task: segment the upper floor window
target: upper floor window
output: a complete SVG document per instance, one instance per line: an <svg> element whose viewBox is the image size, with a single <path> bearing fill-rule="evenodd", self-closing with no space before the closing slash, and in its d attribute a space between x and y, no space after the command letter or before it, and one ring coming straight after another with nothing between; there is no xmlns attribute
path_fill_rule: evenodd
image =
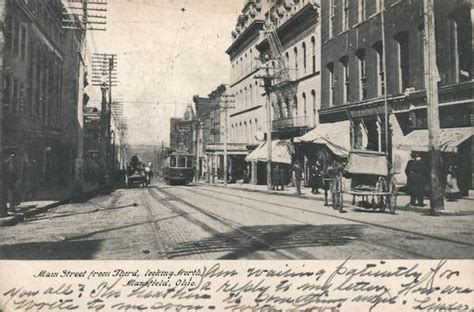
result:
<svg viewBox="0 0 474 312"><path fill-rule="evenodd" d="M305 118L307 115L307 106L306 99L306 95L303 91L302 95L303 105L303 112Z"/></svg>
<svg viewBox="0 0 474 312"><path fill-rule="evenodd" d="M306 44L304 41L302 45L303 51L303 64L304 72L306 75L307 67L307 55Z"/></svg>
<svg viewBox="0 0 474 312"><path fill-rule="evenodd" d="M410 76L409 52L409 41L408 32L404 31L395 35L395 39L397 42L397 47L398 69L398 78L399 90L402 94L406 89L406 88L410 87L410 79L409 74Z"/></svg>
<svg viewBox="0 0 474 312"><path fill-rule="evenodd" d="M298 50L296 46L294 49L294 62L295 70L294 68L295 74L295 79L298 79Z"/></svg>
<svg viewBox="0 0 474 312"><path fill-rule="evenodd" d="M366 57L365 50L361 49L356 52L357 59L358 57L359 71L359 100L363 100L367 99L367 88L366 84L367 80L366 73Z"/></svg>
<svg viewBox="0 0 474 312"><path fill-rule="evenodd" d="M315 36L311 37L311 41L312 57L312 72L315 73L316 71L316 49Z"/></svg>
<svg viewBox="0 0 474 312"><path fill-rule="evenodd" d="M456 10L450 14L451 26L451 36L453 41L451 45L452 53L454 76L454 82L468 81L472 79L472 42L471 9L468 7L463 7Z"/></svg>
<svg viewBox="0 0 474 312"><path fill-rule="evenodd" d="M377 96L381 96L385 94L385 79L384 66L384 62L383 47L381 42L380 41L375 44L374 45L373 47L376 53L377 59Z"/></svg>
<svg viewBox="0 0 474 312"><path fill-rule="evenodd" d="M345 31L349 29L349 0L343 0L343 4L342 19L342 30ZM375 0L377 1L379 0Z"/></svg>
<svg viewBox="0 0 474 312"><path fill-rule="evenodd" d="M344 85L343 92L343 99L344 103L346 103L350 102L350 81L348 63L348 58L349 57L345 56L340 59L341 66L342 64Z"/></svg>
<svg viewBox="0 0 474 312"><path fill-rule="evenodd" d="M367 9L366 4L366 0L357 0L358 2L358 19L360 23L366 19L366 11ZM377 1L379 0L375 0Z"/></svg>
<svg viewBox="0 0 474 312"><path fill-rule="evenodd" d="M334 65L331 61L331 63L327 64L328 77L329 87L329 96L328 98L329 102L329 106L333 106L335 101L334 102L335 91L334 93L335 85Z"/></svg>
<svg viewBox="0 0 474 312"><path fill-rule="evenodd" d="M334 35L334 23L335 17L334 8L335 10L334 0L328 0L329 6L329 27L329 38L332 38Z"/></svg>

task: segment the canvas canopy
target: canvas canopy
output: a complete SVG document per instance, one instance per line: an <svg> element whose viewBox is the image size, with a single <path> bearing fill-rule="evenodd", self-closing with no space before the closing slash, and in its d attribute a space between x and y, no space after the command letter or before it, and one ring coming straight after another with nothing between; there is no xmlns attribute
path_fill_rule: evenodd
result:
<svg viewBox="0 0 474 312"><path fill-rule="evenodd" d="M351 152L349 156L348 162L345 168L345 171L351 174L378 175L377 176L388 176L388 164L386 155L384 154L369 152Z"/></svg>
<svg viewBox="0 0 474 312"><path fill-rule="evenodd" d="M292 158L293 153L294 155L294 149L292 145L289 141L281 140L273 140L272 143L272 162L280 163L291 164ZM266 142L261 144L244 159L247 161L267 161L267 147Z"/></svg>
<svg viewBox="0 0 474 312"><path fill-rule="evenodd" d="M318 144L326 145L335 155L342 157L348 157L351 148L350 141L350 121L340 121L342 122L328 123L320 124L314 129L307 133L302 136L295 138L293 142L300 142Z"/></svg>
<svg viewBox="0 0 474 312"><path fill-rule="evenodd" d="M465 128L448 128L440 129L440 134L439 138L440 144L440 150L443 152L448 152L457 153L459 145L471 137L474 133L474 127L467 127ZM413 131L407 135L404 139L402 144L399 145L401 150L421 152L429 152L428 141L428 130L423 129Z"/></svg>

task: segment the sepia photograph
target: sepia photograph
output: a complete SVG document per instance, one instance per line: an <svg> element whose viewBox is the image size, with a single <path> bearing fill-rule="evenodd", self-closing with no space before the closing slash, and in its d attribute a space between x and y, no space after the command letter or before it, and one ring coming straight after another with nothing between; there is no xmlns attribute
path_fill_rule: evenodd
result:
<svg viewBox="0 0 474 312"><path fill-rule="evenodd" d="M473 3L467 0L1 0L1 155L0 260L261 260L474 259L474 156Z"/></svg>

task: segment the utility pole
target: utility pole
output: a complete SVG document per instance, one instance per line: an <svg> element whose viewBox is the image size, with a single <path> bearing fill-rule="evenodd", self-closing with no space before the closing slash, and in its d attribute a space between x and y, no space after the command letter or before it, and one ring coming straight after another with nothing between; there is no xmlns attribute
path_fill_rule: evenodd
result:
<svg viewBox="0 0 474 312"><path fill-rule="evenodd" d="M444 210L444 193L441 187L441 183L440 179L441 175L440 169L441 165L440 163L441 157L439 137L440 128L439 117L438 94L438 74L436 56L435 26L434 7L434 0L424 0L423 4L424 16L424 60L425 84L427 103L428 143L431 162L431 186L430 205L431 213L435 214L437 210Z"/></svg>
<svg viewBox="0 0 474 312"><path fill-rule="evenodd" d="M220 107L224 112L224 186L227 186L228 176L228 169L227 152L228 130L228 109L234 108L236 107L230 104L235 103L235 100L230 99L235 97L235 95L229 95L225 94L221 96L224 98L224 105Z"/></svg>
<svg viewBox="0 0 474 312"><path fill-rule="evenodd" d="M102 94L101 127L104 127L105 135L104 142L101 141L101 148L103 143L105 145L105 149L103 162L107 185L110 174L110 169L114 167L110 165L111 156L109 158L111 147L111 128L112 106L112 88L118 85L117 76L117 56L114 54L95 53L92 57L92 86L101 86ZM108 89L108 101L105 93ZM114 159L112 159L113 163ZM101 133L102 135L102 128Z"/></svg>
<svg viewBox="0 0 474 312"><path fill-rule="evenodd" d="M386 51L386 47L385 24L385 0L380 0L381 18L382 45L383 78L382 76L380 79L384 78L383 79L384 97L384 116L385 138L385 153L390 163L392 163L392 160L389 154L389 120L388 109L387 86L387 71L386 60L387 56Z"/></svg>
<svg viewBox="0 0 474 312"><path fill-rule="evenodd" d="M106 156L107 150L107 128L108 130L107 121L107 102L106 98L107 86L105 82L101 88L102 96L101 102L100 123L100 138L99 153L101 176L101 184L106 184L107 166Z"/></svg>
<svg viewBox="0 0 474 312"><path fill-rule="evenodd" d="M0 1L0 59L0 86L2 86L0 89L0 162L1 160L0 167L0 217L4 217L7 216L7 211L6 200L7 194L5 194L3 165L4 157L4 145L3 138L4 134L3 101L3 85L4 69L3 65L4 51L4 26L6 5L6 1Z"/></svg>
<svg viewBox="0 0 474 312"><path fill-rule="evenodd" d="M266 57L265 63L268 64L262 68L265 69L265 75L261 76L254 77L258 79L263 79L266 96L266 113L267 131L266 135L267 155L267 186L268 190L272 190L272 178L271 174L272 168L272 112L271 94L273 90L273 80L278 77L274 75L270 72L270 68L268 65L269 60L270 62L270 57Z"/></svg>

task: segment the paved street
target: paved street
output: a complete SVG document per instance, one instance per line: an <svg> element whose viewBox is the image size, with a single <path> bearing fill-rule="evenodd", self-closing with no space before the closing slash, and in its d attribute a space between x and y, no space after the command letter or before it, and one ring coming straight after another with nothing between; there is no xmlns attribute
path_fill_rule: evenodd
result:
<svg viewBox="0 0 474 312"><path fill-rule="evenodd" d="M474 232L474 216L446 216L432 217L409 211L400 211L396 215L368 212L357 212L350 208L343 214L323 206L323 202L204 185L186 186L170 186L156 183L147 189L122 189L92 199L86 202L62 205L15 226L1 228L0 249L2 259L340 259L350 257L357 259L392 258L474 258L474 244L471 238Z"/></svg>

